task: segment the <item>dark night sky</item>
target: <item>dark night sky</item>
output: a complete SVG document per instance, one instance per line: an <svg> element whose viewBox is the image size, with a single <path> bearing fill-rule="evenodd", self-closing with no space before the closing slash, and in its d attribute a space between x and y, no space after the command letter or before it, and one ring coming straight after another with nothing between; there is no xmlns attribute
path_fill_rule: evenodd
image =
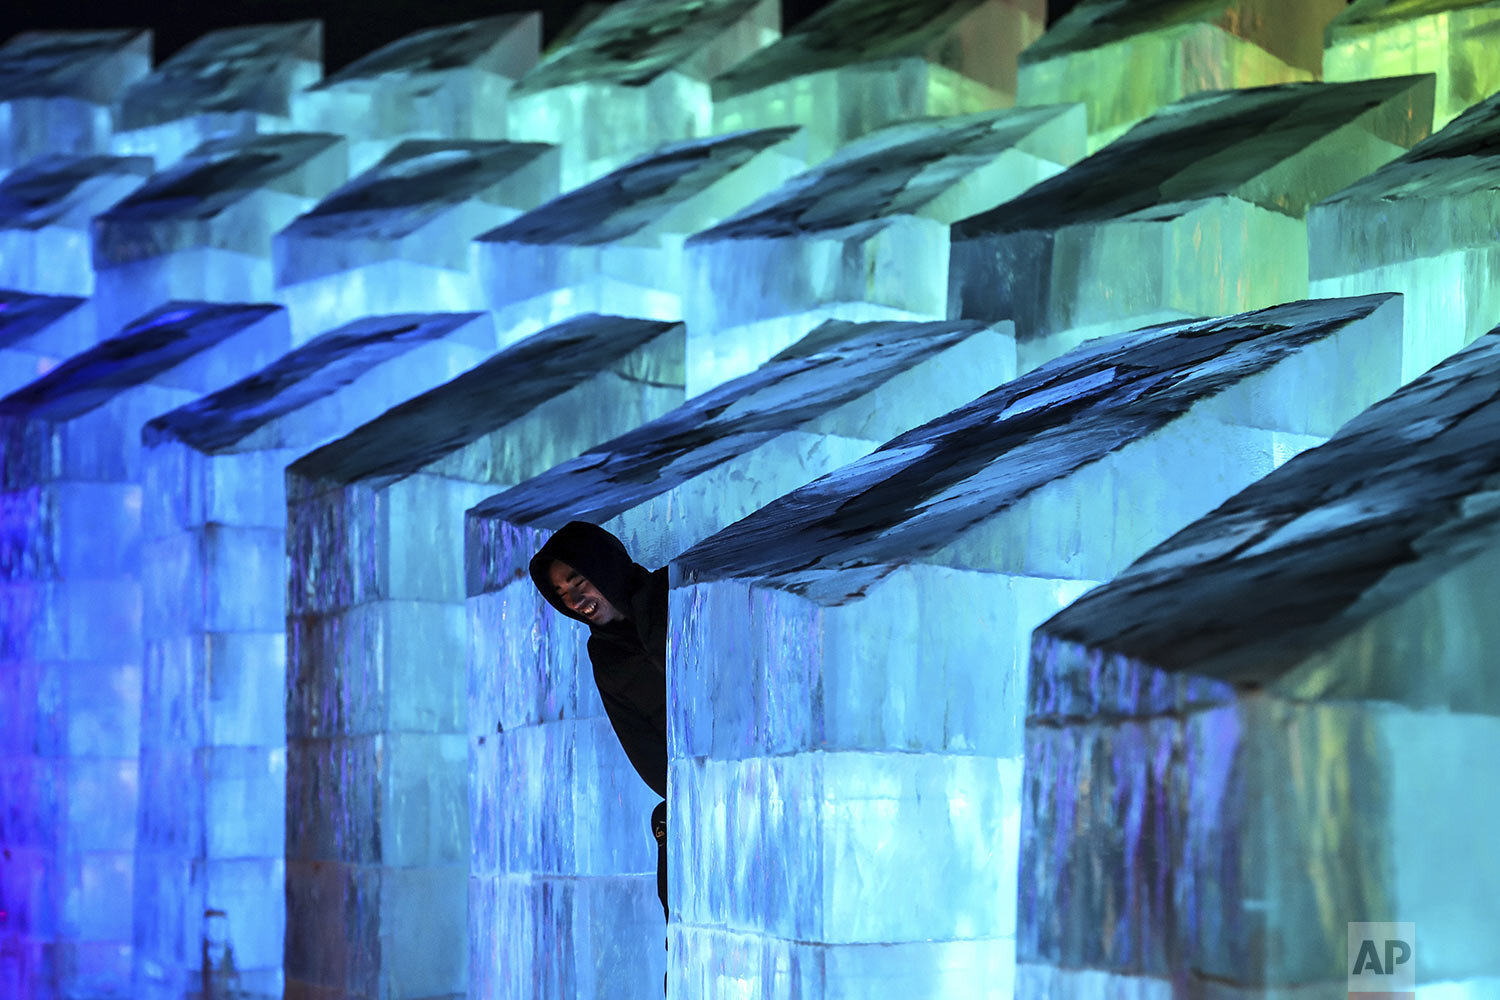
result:
<svg viewBox="0 0 1500 1000"><path fill-rule="evenodd" d="M530 0L341 0L335 3L304 0L29 0L22 0L0 13L0 40L27 29L144 26L155 29L155 51L158 61L205 32L227 26L318 17L324 20L325 70L331 72L375 48L419 28L515 10L543 10L545 37L549 39L570 20L585 0ZM830 1L825 0L782 0L784 27L788 29ZM1072 7L1076 0L1048 0L1049 16L1053 20Z"/></svg>

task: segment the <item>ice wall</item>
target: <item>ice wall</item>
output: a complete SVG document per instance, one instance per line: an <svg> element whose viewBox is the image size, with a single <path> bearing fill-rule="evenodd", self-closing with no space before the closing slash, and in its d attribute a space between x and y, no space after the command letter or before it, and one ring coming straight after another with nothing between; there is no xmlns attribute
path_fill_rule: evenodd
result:
<svg viewBox="0 0 1500 1000"><path fill-rule="evenodd" d="M455 312L485 308L471 261L469 243L478 234L514 218L557 194L558 161L556 148L539 143L446 139L404 141L368 170L335 191L276 235L274 247L277 296L291 309L294 331L303 336L372 312L398 312L439 308ZM513 339L502 329L502 342Z"/></svg>
<svg viewBox="0 0 1500 1000"><path fill-rule="evenodd" d="M502 15L422 30L397 40L353 62L310 87L292 95L292 116L299 130L339 132L348 139L351 174L359 174L374 164L406 139L500 139L506 136L505 98L514 82L536 63L540 44L541 14L531 13Z"/></svg>
<svg viewBox="0 0 1500 1000"><path fill-rule="evenodd" d="M683 245L688 235L713 225L782 183L806 166L805 139L798 128L773 128L670 143L476 238L472 248L473 267L498 327L514 338L586 312L676 321L683 316Z"/></svg>
<svg viewBox="0 0 1500 1000"><path fill-rule="evenodd" d="M289 343L284 313L275 307L171 303L0 400L0 494L4 613L0 618L0 702L6 718L0 728L0 910L5 911L5 961L0 964L0 995L31 998L125 997L131 973L133 854L136 835L142 660L140 425L149 417L228 381L240 369L266 362Z"/></svg>
<svg viewBox="0 0 1500 1000"><path fill-rule="evenodd" d="M1344 9L1347 0L1081 0L1020 57L1017 104L1025 105L1080 101L1087 105L1091 151L1102 147L1162 107L1198 93L1319 79L1324 28Z"/></svg>
<svg viewBox="0 0 1500 1000"><path fill-rule="evenodd" d="M346 179L344 144L336 135L291 133L208 140L176 165L152 176L143 186L95 218L92 228L97 305L102 325L128 321L167 300L189 298L226 302L267 301L272 295L272 235Z"/></svg>
<svg viewBox="0 0 1500 1000"><path fill-rule="evenodd" d="M537 333L458 377L395 408L292 464L288 473L287 885L288 907L286 974L289 991L355 996L462 996L470 986L467 937L469 893L463 516L465 509L498 489L526 479L618 432L653 418L682 402L682 324L588 315Z"/></svg>
<svg viewBox="0 0 1500 1000"><path fill-rule="evenodd" d="M98 338L94 317L87 300L74 296L50 296L0 289L0 395L6 394L47 373L63 360L92 346Z"/></svg>
<svg viewBox="0 0 1500 1000"><path fill-rule="evenodd" d="M119 94L111 147L115 153L153 156L159 168L170 167L206 140L292 131L291 95L322 77L322 22L315 19L282 23L236 27L210 32L180 50L149 74Z"/></svg>
<svg viewBox="0 0 1500 1000"><path fill-rule="evenodd" d="M917 117L963 114L1010 106L1015 101L1018 54L1040 36L1046 19L1046 4L1040 0L836 0L817 10L794 30L712 79L713 119L715 131L800 124L807 130L812 158L822 160L847 142L883 126Z"/></svg>
<svg viewBox="0 0 1500 1000"><path fill-rule="evenodd" d="M1262 307L1303 297L1308 291L1307 207L1390 161L1427 135L1432 89L1430 75L1344 84L1298 84L1198 95L1163 110L1096 154L1004 205L958 222L952 229L948 303L950 316L1014 318L1023 371L1091 337L1153 322Z"/></svg>
<svg viewBox="0 0 1500 1000"><path fill-rule="evenodd" d="M622 0L608 6L564 43L553 49L509 91L506 109L509 138L559 144L562 155L560 190L572 190L665 143L714 133L709 80L780 35L780 9L777 0Z"/></svg>
<svg viewBox="0 0 1500 1000"><path fill-rule="evenodd" d="M884 445L874 453L776 501L674 559L668 665L670 814L693 818L673 845L671 968L679 995L892 998L1009 995L1013 975L1026 651L1030 628L1179 526L1312 443L1398 384L1401 343L1399 298L1379 297L1297 303L1225 319L1168 325L1095 341Z"/></svg>
<svg viewBox="0 0 1500 1000"><path fill-rule="evenodd" d="M533 997L652 998L665 966L655 878L656 850L647 821L657 800L632 769L605 717L584 649L587 632L554 614L536 591L524 568L549 533L575 517L602 524L623 540L635 560L651 568L766 502L872 450L883 439L913 426L1010 377L1015 367L1007 325L995 330L975 323L844 323L830 321L754 372L698 396L674 411L595 447L472 508L467 518L469 795L471 822L470 997L492 1000Z"/></svg>
<svg viewBox="0 0 1500 1000"><path fill-rule="evenodd" d="M1305 453L1149 551L1111 582L1041 626L1032 645L1020 879L1020 996L1177 996L1210 988L1215 996L1346 996L1349 921L1414 921L1418 996L1491 997L1500 987L1496 899L1500 873L1492 848L1500 791L1485 775L1500 746L1500 690L1493 670L1500 533L1493 501L1500 451L1500 334L1492 333L1349 423L1328 444Z"/></svg>
<svg viewBox="0 0 1500 1000"><path fill-rule="evenodd" d="M0 175L40 155L52 153L87 154L108 151L114 127L113 105L120 91L149 72L153 38L150 30L119 29L88 31L34 31L17 34L0 47Z"/></svg>
<svg viewBox="0 0 1500 1000"><path fill-rule="evenodd" d="M285 926L286 651L286 532L285 467L299 455L338 437L416 392L438 385L489 356L496 341L486 313L374 316L316 338L238 382L154 419L144 426L142 542L145 648L135 900L136 975L132 995L139 1000L175 1000L200 990L205 958L213 970L215 996L281 998Z"/></svg>
<svg viewBox="0 0 1500 1000"><path fill-rule="evenodd" d="M947 316L949 224L1006 201L1083 157L1083 121L1080 106L983 113L889 126L855 143L725 221L690 238L687 249L685 312L690 334L689 392L694 393L748 372L828 317L851 321L943 319Z"/></svg>

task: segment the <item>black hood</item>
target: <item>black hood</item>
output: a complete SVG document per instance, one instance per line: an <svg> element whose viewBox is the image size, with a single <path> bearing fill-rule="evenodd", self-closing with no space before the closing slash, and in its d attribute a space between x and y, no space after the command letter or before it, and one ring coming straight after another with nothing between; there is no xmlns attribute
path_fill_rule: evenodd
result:
<svg viewBox="0 0 1500 1000"><path fill-rule="evenodd" d="M635 600L649 579L649 572L631 559L623 543L611 533L592 523L573 520L552 535L532 559L529 568L533 582L544 597L557 611L592 628L599 628L572 611L561 600L548 577L553 561L565 562L585 578L622 614L632 618L636 616Z"/></svg>

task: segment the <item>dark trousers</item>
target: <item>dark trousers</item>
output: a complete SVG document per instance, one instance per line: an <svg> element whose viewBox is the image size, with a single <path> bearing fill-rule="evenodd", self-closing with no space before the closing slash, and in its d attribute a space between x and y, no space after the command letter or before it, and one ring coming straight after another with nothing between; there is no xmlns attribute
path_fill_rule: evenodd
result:
<svg viewBox="0 0 1500 1000"><path fill-rule="evenodd" d="M667 833L666 804L664 800L656 806L651 817L651 828L658 847L657 878L658 895L663 909L664 917L669 917L667 898L667 856L666 839Z"/></svg>

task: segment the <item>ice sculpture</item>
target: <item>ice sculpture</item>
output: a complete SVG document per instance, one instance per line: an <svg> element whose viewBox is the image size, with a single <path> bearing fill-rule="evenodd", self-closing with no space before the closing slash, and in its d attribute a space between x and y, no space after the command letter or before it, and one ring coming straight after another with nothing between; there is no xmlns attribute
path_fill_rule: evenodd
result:
<svg viewBox="0 0 1500 1000"><path fill-rule="evenodd" d="M1329 24L1323 57L1324 78L1331 81L1353 80L1414 73L1436 74L1434 128L1440 129L1471 106L1500 90L1500 5L1491 0L1355 0Z"/></svg>
<svg viewBox="0 0 1500 1000"><path fill-rule="evenodd" d="M291 991L333 991L355 995L462 996L468 987L468 819L465 692L464 511L487 494L530 477L682 402L682 325L591 315L542 331L298 460L288 471L287 889L288 893L287 982Z"/></svg>
<svg viewBox="0 0 1500 1000"><path fill-rule="evenodd" d="M963 114L1009 106L1015 101L1018 54L1040 36L1046 19L1046 4L1040 0L836 0L817 10L795 29L712 80L714 129L720 131L782 125L801 125L808 130L812 158L819 161L854 138L893 123L921 116Z"/></svg>
<svg viewBox="0 0 1500 1000"><path fill-rule="evenodd" d="M779 36L780 12L778 0L620 0L586 23L570 41L551 50L510 92L506 107L509 138L558 144L562 149L561 191L576 188L665 143L710 135L713 129L709 79Z"/></svg>
<svg viewBox="0 0 1500 1000"><path fill-rule="evenodd" d="M668 666L671 814L694 817L672 849L672 966L682 996L1008 997L1012 982L1027 640L1034 625L1159 540L1332 430L1398 384L1402 339L1398 296L1292 303L1240 316L1157 327L1094 341L888 444L712 536L674 561Z"/></svg>
<svg viewBox="0 0 1500 1000"><path fill-rule="evenodd" d="M348 139L351 174L363 173L405 139L502 139L506 135L505 98L513 83L536 63L540 44L541 14L533 12L497 16L426 29L404 37L363 57L292 97L293 117L300 130L338 132Z"/></svg>
<svg viewBox="0 0 1500 1000"><path fill-rule="evenodd" d="M101 322L118 325L169 299L191 298L229 302L264 301L272 298L272 235L346 179L344 142L335 135L295 133L209 140L175 166L154 175L142 187L98 216L93 224L93 257ZM300 339L330 328L325 325Z"/></svg>
<svg viewBox="0 0 1500 1000"><path fill-rule="evenodd" d="M1018 995L1041 998L1075 995L1179 996L1206 988L1218 996L1345 996L1350 921L1416 922L1419 996L1491 997L1499 987L1500 871L1493 850L1500 786L1485 776L1500 750L1500 688L1494 671L1500 555L1495 486L1500 470L1500 334L1491 333L1344 426L1330 442L1300 456L1151 550L1114 580L1039 627L1034 639L1025 736Z"/></svg>
<svg viewBox="0 0 1500 1000"><path fill-rule="evenodd" d="M690 394L750 371L827 317L851 321L943 319L947 317L949 223L1006 201L1083 157L1084 150L1082 108L1076 105L925 120L888 127L858 142L726 221L688 240L685 312L690 336L688 386Z"/></svg>
<svg viewBox="0 0 1500 1000"><path fill-rule="evenodd" d="M206 140L292 131L291 94L318 81L322 75L322 23L316 19L283 23L235 27L210 32L180 50L146 77L120 94L112 148L118 154L153 155L159 168L171 166Z"/></svg>
<svg viewBox="0 0 1500 1000"><path fill-rule="evenodd" d="M139 1000L175 1000L201 989L204 942L215 936L213 964L235 969L234 987L253 997L281 997L285 915L284 867L286 755L285 722L285 467L295 458L477 363L493 351L495 336L487 313L374 316L318 337L235 384L153 419L144 427L142 543L145 660L140 765L143 796L136 849L136 978L132 995ZM211 934L209 914L220 914L222 933ZM194 777L185 795L182 776Z"/></svg>
<svg viewBox="0 0 1500 1000"><path fill-rule="evenodd" d="M547 609L525 567L550 532L576 517L602 524L623 540L636 561L655 568L695 542L781 495L871 451L879 442L925 421L1011 377L1014 369L1010 331L967 322L850 324L831 320L758 369L472 508L467 522L471 848L471 998L654 998L665 962L655 880L656 849L646 823L657 800L629 764L603 712L584 649L585 632Z"/></svg>
<svg viewBox="0 0 1500 1000"><path fill-rule="evenodd" d="M497 327L513 339L573 316L590 312L666 320L682 319L683 245L688 236L725 218L806 167L805 145L799 129L781 127L671 143L481 236L473 244L472 257L486 301L497 317Z"/></svg>
<svg viewBox="0 0 1500 1000"><path fill-rule="evenodd" d="M0 175L38 156L54 153L85 154L108 151L114 127L113 104L121 90L150 72L152 37L150 30L118 29L89 31L36 31L17 34L0 47Z"/></svg>
<svg viewBox="0 0 1500 1000"><path fill-rule="evenodd" d="M1500 204L1495 195L1500 183L1500 94L1481 103L1406 154L1308 210L1310 288L1318 295L1347 295L1383 291L1400 292L1405 296L1406 336L1404 382L1416 377L1500 322Z"/></svg>
<svg viewBox="0 0 1500 1000"><path fill-rule="evenodd" d="M1103 150L996 209L962 220L953 227L948 308L954 317L1001 317L1015 320L1019 361L1024 371L1095 335L1196 315L1217 315L1298 299L1308 291L1307 207L1386 163L1427 135L1433 78L1420 76L1344 84L1299 84L1199 95L1166 108Z"/></svg>
<svg viewBox="0 0 1500 1000"><path fill-rule="evenodd" d="M463 311L485 308L470 258L469 242L477 235L542 203L557 193L558 163L556 147L535 143L450 139L446 140L408 140L278 233L274 245L277 296L291 308L294 332L303 336L369 314L428 310Z"/></svg>
<svg viewBox="0 0 1500 1000"><path fill-rule="evenodd" d="M6 718L0 728L0 909L5 912L6 956L0 967L0 995L45 999L119 995L131 976L133 851L136 838L137 764L141 718L140 427L150 417L227 382L236 373L285 351L289 336L284 313L275 307L171 303L0 400L0 463L4 470L0 547L4 608L0 618L0 707ZM182 775L169 791L180 796Z"/></svg>
<svg viewBox="0 0 1500 1000"><path fill-rule="evenodd" d="M1082 0L1048 30L1037 43L1021 54L1017 103L1024 105L1079 101L1087 105L1091 150L1100 148L1164 106L1196 93L1313 80L1320 76L1323 28L1344 9L1346 0Z"/></svg>
<svg viewBox="0 0 1500 1000"><path fill-rule="evenodd" d="M0 287L40 293L89 296L94 291L94 274L91 256L90 223L93 217L135 191L153 171L150 157L52 154L35 159L0 180Z"/></svg>
<svg viewBox="0 0 1500 1000"><path fill-rule="evenodd" d="M45 374L63 360L90 347L98 340L96 323L90 302L80 297L40 295L0 288L0 395L6 394Z"/></svg>

